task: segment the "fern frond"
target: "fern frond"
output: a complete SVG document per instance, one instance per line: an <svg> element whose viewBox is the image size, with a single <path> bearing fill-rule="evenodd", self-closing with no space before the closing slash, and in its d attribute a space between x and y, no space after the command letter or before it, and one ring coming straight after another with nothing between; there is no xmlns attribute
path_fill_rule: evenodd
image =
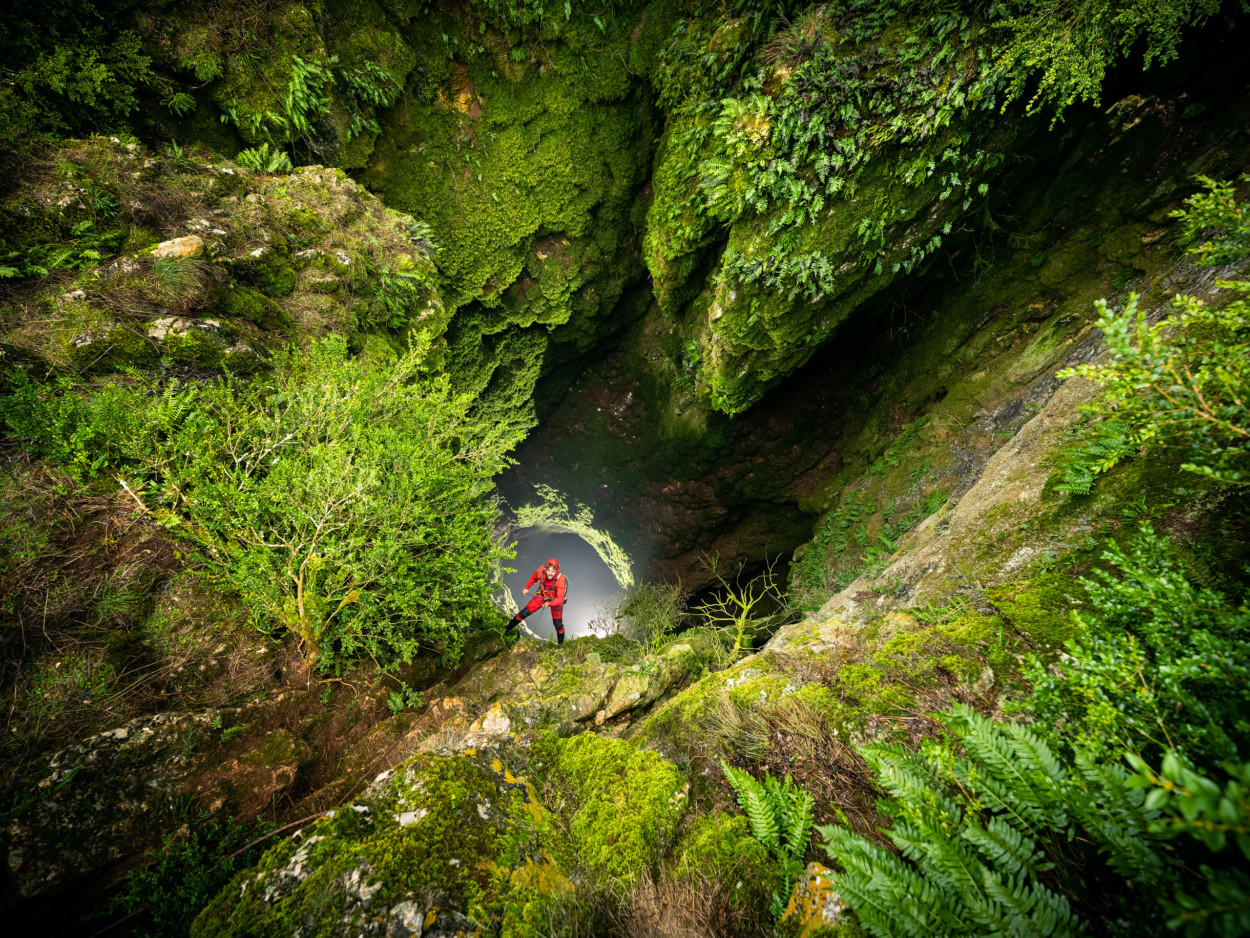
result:
<svg viewBox="0 0 1250 938"><path fill-rule="evenodd" d="M1023 834L1001 817L994 817L984 828L969 826L960 832L961 837L975 846L985 859L993 865L1005 869L1009 875L1017 875L1024 871L1035 873L1044 865L1043 858L1037 850L1037 843Z"/></svg>
<svg viewBox="0 0 1250 938"><path fill-rule="evenodd" d="M813 824L813 816L814 798L807 792L797 788L789 807L784 834L786 846L792 855L799 857L803 856Z"/></svg>
<svg viewBox="0 0 1250 938"><path fill-rule="evenodd" d="M773 808L776 796L770 792L768 787L757 780L748 773L730 766L722 760L722 768L736 795L739 804L747 817L752 829L753 836L773 852L777 851L779 844L779 830L778 817ZM767 776L767 782L773 782L772 776Z"/></svg>
<svg viewBox="0 0 1250 938"><path fill-rule="evenodd" d="M830 857L838 862L843 871L832 875L833 886L853 907L862 924L876 935L898 935L907 938L927 938L968 932L973 923L956 915L944 897L909 865L896 855L842 827L826 826L819 829Z"/></svg>

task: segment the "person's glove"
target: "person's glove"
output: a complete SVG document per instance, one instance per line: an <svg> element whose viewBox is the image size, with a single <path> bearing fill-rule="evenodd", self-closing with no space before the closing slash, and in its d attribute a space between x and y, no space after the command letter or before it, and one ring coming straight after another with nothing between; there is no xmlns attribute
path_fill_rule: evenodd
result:
<svg viewBox="0 0 1250 938"><path fill-rule="evenodd" d="M528 595L529 588L527 588L529 587L523 588L523 595Z"/></svg>

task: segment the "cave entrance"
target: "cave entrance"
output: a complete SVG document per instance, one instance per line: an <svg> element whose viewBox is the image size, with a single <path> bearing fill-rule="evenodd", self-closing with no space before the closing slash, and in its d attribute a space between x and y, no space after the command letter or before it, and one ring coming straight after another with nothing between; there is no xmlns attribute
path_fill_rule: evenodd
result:
<svg viewBox="0 0 1250 938"><path fill-rule="evenodd" d="M626 588L595 547L575 532L552 530L549 526L524 527L516 531L516 559L511 564L518 572L504 577L506 590L518 605L528 600L520 593L530 574L550 557L556 557L567 580L568 588L564 617L566 640L590 634L604 635L612 620L610 612ZM554 631L549 610L540 610L525 619L525 625L542 639L554 641Z"/></svg>

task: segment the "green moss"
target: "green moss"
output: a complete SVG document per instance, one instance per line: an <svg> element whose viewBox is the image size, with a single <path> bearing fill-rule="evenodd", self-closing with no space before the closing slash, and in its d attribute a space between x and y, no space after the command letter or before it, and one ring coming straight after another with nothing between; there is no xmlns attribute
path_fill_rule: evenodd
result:
<svg viewBox="0 0 1250 938"><path fill-rule="evenodd" d="M222 306L225 313L232 318L246 320L266 329L277 330L289 328L292 324L292 317L282 306L263 294L235 282L230 282L222 292Z"/></svg>
<svg viewBox="0 0 1250 938"><path fill-rule="evenodd" d="M1010 621L1012 629L1026 640L1030 649L1045 658L1057 653L1064 643L1075 635L1078 629L1071 615L1087 601L1086 591L1076 577L1061 569L1042 570L1031 577L1009 581L999 586L987 588L986 594Z"/></svg>
<svg viewBox="0 0 1250 938"><path fill-rule="evenodd" d="M493 23L432 11L432 22L410 38L418 69L428 81L405 108L392 110L362 179L389 203L429 222L443 248L438 261L446 277L448 310L457 311L450 336L448 364L460 385L482 396L483 415L527 426L532 420L529 403L543 369L548 337L584 352L620 326L610 315L627 285L642 274L634 249L633 205L648 170L651 143L649 107L622 63L633 20L621 14L604 17L605 32L575 16L533 61L512 61L513 41L498 33ZM448 42L461 49L485 49L448 61Z"/></svg>
<svg viewBox="0 0 1250 938"><path fill-rule="evenodd" d="M317 935L340 928L344 916L357 924L372 921L377 912L414 897L426 904L418 911L470 912L488 920L517 899L508 897L514 881L532 900L534 893L557 888L563 877L514 876L519 868L533 868L536 858L547 864L552 851L563 854L558 833L524 781L515 777L496 759L471 753L452 757L422 756L408 762L366 810L342 809L300 839L285 840L268 852L256 867L237 876L198 917L191 933L199 938L215 935L285 936L302 927Z"/></svg>
<svg viewBox="0 0 1250 938"><path fill-rule="evenodd" d="M190 329L182 334L170 334L161 342L161 353L174 361L214 369L219 368L225 359L225 346L222 339L216 333L198 329Z"/></svg>
<svg viewBox="0 0 1250 938"><path fill-rule="evenodd" d="M765 848L751 833L747 818L740 815L728 815L717 812L699 816L674 847L672 853L672 870L675 877L726 889L729 906L735 917L753 918L761 914L768 906L771 895L780 886L777 867Z"/></svg>
<svg viewBox="0 0 1250 938"><path fill-rule="evenodd" d="M678 693L649 715L639 728L633 738L640 743L690 753L704 753L707 747L705 724L723 697L746 709L755 709L781 700L789 684L789 678L783 668L775 671L768 657L761 655L726 670L710 673Z"/></svg>
<svg viewBox="0 0 1250 938"><path fill-rule="evenodd" d="M260 256L240 269L240 276L266 297L276 298L289 296L295 289L297 273L281 252L264 247Z"/></svg>
<svg viewBox="0 0 1250 938"><path fill-rule="evenodd" d="M654 752L638 749L624 741L585 734L562 740L547 735L534 748L530 766L542 776L551 807L565 817L579 864L588 875L598 878L632 880L653 868L672 841L677 825L686 810L685 780L678 768Z"/></svg>

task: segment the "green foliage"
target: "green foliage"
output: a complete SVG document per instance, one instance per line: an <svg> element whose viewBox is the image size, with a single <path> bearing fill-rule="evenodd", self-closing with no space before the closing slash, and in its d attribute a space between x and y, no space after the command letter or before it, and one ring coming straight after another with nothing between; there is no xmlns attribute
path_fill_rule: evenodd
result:
<svg viewBox="0 0 1250 938"><path fill-rule="evenodd" d="M195 99L184 92L177 92L166 99L163 103L171 112L178 116L183 116L194 109L195 105Z"/></svg>
<svg viewBox="0 0 1250 938"><path fill-rule="evenodd" d="M203 812L187 819L186 834L179 838L163 836L161 849L150 851L151 863L134 869L126 879L122 892L109 903L108 914L143 914L131 933L141 938L184 938L199 913L236 872L253 864L264 849L263 844L245 848L274 829L275 825L262 821L253 826L243 824L233 818L225 820Z"/></svg>
<svg viewBox="0 0 1250 938"><path fill-rule="evenodd" d="M559 23L568 21L573 15L573 0L510 0L482 0L482 4L495 16L500 18L509 29L527 32L536 29L540 31L546 23L558 28Z"/></svg>
<svg viewBox="0 0 1250 938"><path fill-rule="evenodd" d="M616 617L628 619L628 635L642 645L645 654L653 654L678 627L684 617L686 602L680 583L638 582L629 587L618 603L616 610Z"/></svg>
<svg viewBox="0 0 1250 938"><path fill-rule="evenodd" d="M826 516L791 573L794 592L804 609L817 609L835 592L844 588L860 577L879 575L889 565L889 559L897 549L897 540L946 504L948 493L936 488L922 498L917 498L899 515L903 503L896 498L882 510L882 521L874 539L869 534L868 519L878 511L876 504L861 492L847 492ZM873 464L885 467L885 471L900 464L901 444L897 441L883 457ZM911 484L902 497L910 500L929 466L927 459L910 472Z"/></svg>
<svg viewBox="0 0 1250 938"><path fill-rule="evenodd" d="M721 760L721 767L750 823L753 835L772 855L777 862L781 889L772 894L770 909L775 919L779 919L786 907L795 881L805 870L804 857L813 823L812 809L814 804L812 796L794 784L789 774L781 782L766 771L762 781L757 780L744 770L736 769Z"/></svg>
<svg viewBox="0 0 1250 938"><path fill-rule="evenodd" d="M251 108L238 101L226 108L219 118L224 123L233 123L253 138L264 137L256 147L240 155L240 163L260 171L277 172L290 169L289 159L284 166L278 156L280 145L293 150L297 142L311 143L315 135L314 124L328 114L336 81L337 55L324 60L304 58L293 51L287 64L288 78L281 96L271 102L272 107ZM348 138L366 129L376 129L377 124L361 114L360 103L373 104L392 101L395 91L391 86L377 84L379 74L389 81L389 73L371 63L365 63L358 68L341 72L339 76L348 89L353 106L353 123ZM272 154L268 148L271 143L275 146Z"/></svg>
<svg viewBox="0 0 1250 938"><path fill-rule="evenodd" d="M1188 837L1201 842L1211 853L1239 853L1216 868L1204 863L1199 866L1200 886L1176 889L1173 898L1164 900L1164 908L1172 917L1167 924L1172 930L1184 930L1186 938L1208 935L1230 938L1250 932L1250 876L1245 871L1245 864L1250 862L1250 762L1226 762L1222 768L1227 780L1224 785L1185 764L1175 753L1167 753L1158 774L1141 758L1131 755L1130 762L1138 771L1129 784L1148 790L1146 807L1160 810L1163 816L1151 822L1150 830L1169 839Z"/></svg>
<svg viewBox="0 0 1250 938"><path fill-rule="evenodd" d="M345 67L338 70L338 77L347 92L348 99L351 103L352 124L348 132L348 140L365 132L380 133L381 129L373 114L379 109L389 107L401 90L389 71L373 61L366 60L354 68Z"/></svg>
<svg viewBox="0 0 1250 938"><path fill-rule="evenodd" d="M833 875L834 887L849 902L866 929L877 936L966 935L1077 935L1085 930L1069 897L1077 895L1094 907L1101 898L1079 884L1082 868L1090 875L1100 862L1146 886L1160 883L1168 866L1151 848L1147 825L1156 813L1146 809L1144 793L1129 786L1127 770L1079 759L1076 768L1065 765L1039 735L1021 726L1000 727L961 704L941 719L950 741L925 741L917 753L897 744L860 748L891 800L881 805L895 821L887 834L900 853L896 854L843 827L821 827L829 855L844 871ZM1147 910L1135 909L1135 925L1148 926Z"/></svg>
<svg viewBox="0 0 1250 938"><path fill-rule="evenodd" d="M0 277L45 277L54 270L79 270L92 267L104 259L117 253L125 241L126 231L122 227L97 226L97 222L108 222L117 216L120 206L119 200L110 192L86 186L80 194L81 203L94 213L95 219L84 219L62 229L60 234L69 236L62 240L39 242L22 251L14 251L0 256Z"/></svg>
<svg viewBox="0 0 1250 938"><path fill-rule="evenodd" d="M1096 103L1107 69L1126 57L1136 44L1143 42L1143 67L1176 59L1183 29L1190 24L1200 24L1220 10L1220 0L1181 0L1162 4L1148 0L1089 0L1075 5L1058 0L1028 0L1017 4L1004 4L1008 16L991 24L991 31L1006 41L990 65L990 71L1006 83L1005 96L1009 102L1035 89L1027 105L1030 111L1050 109L1057 117L1067 106L1078 100Z"/></svg>
<svg viewBox="0 0 1250 938"><path fill-rule="evenodd" d="M389 692L387 698L387 706L392 714L397 714L406 709L421 707L424 702L424 697L421 692L402 682L399 690Z"/></svg>
<svg viewBox="0 0 1250 938"><path fill-rule="evenodd" d="M1112 568L1083 581L1093 612L1078 617L1084 633L1069 644L1061 677L1035 661L1028 674L1036 689L1035 712L1043 724L1064 727L1062 736L1075 748L1103 759L1114 759L1126 751L1155 756L1173 750L1188 759L1210 762L1247 755L1250 727L1245 708L1250 674L1250 611L1231 605L1223 594L1190 583L1169 542L1143 521L1127 553L1113 541L1102 556Z"/></svg>
<svg viewBox="0 0 1250 938"><path fill-rule="evenodd" d="M1061 450L1057 457L1054 490L1071 494L1086 495L1090 493L1098 475L1110 469L1135 451L1128 424L1111 418L1096 421L1080 429L1078 441Z"/></svg>
<svg viewBox="0 0 1250 938"><path fill-rule="evenodd" d="M808 6L804 11L779 3L763 17L739 15L737 7L701 10L677 25L652 76L667 118L655 173L644 250L661 310L678 317L691 302L701 307L700 342L717 350L682 383L699 389L716 409L734 415L753 405L767 387L808 360L858 304L897 277L919 269L983 206L1013 144L1037 127L1023 116L1044 106L1057 116L1073 98L1095 95L1107 66L1140 38L1149 64L1173 57L1183 25L1204 21L1219 0L1170 5L1129 0L1095 0L1074 5L1048 0L979 4L901 4L891 0L859 0ZM1035 86L1042 83L1041 97L1015 108L1006 123L995 115ZM1037 49L1061 49L1065 56L1042 55Z"/></svg>
<svg viewBox="0 0 1250 938"><path fill-rule="evenodd" d="M134 23L135 2L101 4L87 0L70 3L36 3L31 0L12 0L0 10L0 43L6 52L0 86L0 145L10 146L50 136L126 130L129 116L138 109L141 92L160 85Z"/></svg>
<svg viewBox="0 0 1250 938"><path fill-rule="evenodd" d="M435 644L449 659L458 657L467 629L495 615L489 601L495 567L507 550L494 536L495 510L487 495L515 437L508 426L486 426L469 418L472 398L452 392L448 379L422 373L428 336L387 367L352 359L342 338L330 336L315 345L308 356L288 355L268 380L242 384L229 380L204 388L171 383L160 391L114 382L81 397L64 381L54 391L14 375L15 393L5 415L7 429L84 480L104 472L122 474L169 526L198 543L208 571L240 595L260 628L275 622L300 638L310 661L329 669L341 658L367 653L383 663L410 659L420 643Z"/></svg>
<svg viewBox="0 0 1250 938"><path fill-rule="evenodd" d="M293 169L290 158L286 152L276 147L272 149L266 140L256 147L242 150L235 156L235 161L240 165L258 172L271 173L287 173Z"/></svg>
<svg viewBox="0 0 1250 938"><path fill-rule="evenodd" d="M1102 385L1102 396L1085 408L1099 419L1114 416L1114 426L1128 428L1121 442L1101 456L1083 456L1080 468L1085 474L1104 472L1130 451L1146 444L1178 449L1190 458L1182 468L1224 482L1250 484L1250 455L1250 332L1250 281L1232 280L1215 282L1230 297L1216 306L1190 296L1173 297L1174 314L1153 325L1133 293L1121 314L1099 300L1099 322L1113 359L1105 364L1089 364L1059 372L1060 377L1082 376ZM1188 200L1188 208L1175 213L1191 238L1211 227L1217 229L1217 235L1188 250L1200 264L1227 263L1250 256L1250 232L1245 221L1250 203L1237 203L1231 184L1204 179L1205 192ZM1073 484L1079 487L1088 483L1074 476Z"/></svg>
<svg viewBox="0 0 1250 938"><path fill-rule="evenodd" d="M1086 631L1066 646L1061 670L1031 663L1033 726L998 726L960 705L939 719L950 738L923 742L918 753L894 744L860 749L892 799L882 805L894 822L889 834L901 857L843 828L822 828L830 854L843 866L835 885L873 935L1080 934L1094 919L1115 934L1120 918L1135 928L1184 930L1188 936L1241 934L1250 915L1250 883L1241 870L1250 848L1250 791L1244 754L1249 737L1250 672L1250 614L1211 589L1194 586L1183 576L1173 548L1144 524L1127 553L1113 543L1104 556L1110 569L1082 582L1092 611L1079 620Z"/></svg>

